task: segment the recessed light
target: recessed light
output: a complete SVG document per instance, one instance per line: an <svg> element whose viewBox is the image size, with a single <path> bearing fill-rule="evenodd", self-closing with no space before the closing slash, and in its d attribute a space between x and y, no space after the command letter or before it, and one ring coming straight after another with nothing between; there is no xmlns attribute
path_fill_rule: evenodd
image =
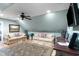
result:
<svg viewBox="0 0 79 59"><path fill-rule="evenodd" d="M0 16L3 17L5 15L1 13L0 12Z"/></svg>
<svg viewBox="0 0 79 59"><path fill-rule="evenodd" d="M45 12L49 13L52 11L48 10Z"/></svg>

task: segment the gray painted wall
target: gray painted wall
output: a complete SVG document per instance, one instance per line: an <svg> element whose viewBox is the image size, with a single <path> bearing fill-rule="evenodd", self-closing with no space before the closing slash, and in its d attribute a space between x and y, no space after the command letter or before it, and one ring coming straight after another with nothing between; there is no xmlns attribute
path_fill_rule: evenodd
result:
<svg viewBox="0 0 79 59"><path fill-rule="evenodd" d="M5 19L0 19L0 22L4 23L3 24L3 36L8 35L9 31L9 24L17 24L17 22Z"/></svg>
<svg viewBox="0 0 79 59"><path fill-rule="evenodd" d="M32 20L25 20L27 19L23 20L19 20L17 21L25 31L26 28L26 30L31 31L36 31L34 32L38 31L49 32L55 32L59 31L66 30L67 26L67 17L66 19L67 10L62 10L64 11L61 11L49 14L39 15L41 16L32 17Z"/></svg>

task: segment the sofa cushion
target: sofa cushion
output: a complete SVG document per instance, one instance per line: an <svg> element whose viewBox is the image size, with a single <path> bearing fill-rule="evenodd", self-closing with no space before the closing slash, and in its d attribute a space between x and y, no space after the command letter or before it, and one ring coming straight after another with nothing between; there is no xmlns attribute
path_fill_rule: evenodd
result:
<svg viewBox="0 0 79 59"><path fill-rule="evenodd" d="M8 34L8 37L11 38L15 36L12 32L11 34Z"/></svg>
<svg viewBox="0 0 79 59"><path fill-rule="evenodd" d="M10 38L22 36L26 35L23 33L17 32L15 33L9 33L8 36Z"/></svg>

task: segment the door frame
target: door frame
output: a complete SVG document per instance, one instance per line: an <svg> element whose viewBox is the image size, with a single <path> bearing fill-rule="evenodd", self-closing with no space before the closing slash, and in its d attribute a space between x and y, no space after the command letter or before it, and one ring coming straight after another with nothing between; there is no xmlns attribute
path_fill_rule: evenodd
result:
<svg viewBox="0 0 79 59"><path fill-rule="evenodd" d="M1 35L1 42L3 42L3 23L4 22L0 21L1 25L1 30L2 34Z"/></svg>

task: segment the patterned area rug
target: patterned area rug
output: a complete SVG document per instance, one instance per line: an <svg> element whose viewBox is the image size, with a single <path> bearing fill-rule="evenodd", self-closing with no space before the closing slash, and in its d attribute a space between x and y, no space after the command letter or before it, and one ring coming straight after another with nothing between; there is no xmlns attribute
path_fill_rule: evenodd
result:
<svg viewBox="0 0 79 59"><path fill-rule="evenodd" d="M8 48L4 48L0 49L0 56L50 56L53 50L54 49L49 47L36 44L31 43L33 44L27 43L21 43L19 44L18 44L14 46Z"/></svg>

